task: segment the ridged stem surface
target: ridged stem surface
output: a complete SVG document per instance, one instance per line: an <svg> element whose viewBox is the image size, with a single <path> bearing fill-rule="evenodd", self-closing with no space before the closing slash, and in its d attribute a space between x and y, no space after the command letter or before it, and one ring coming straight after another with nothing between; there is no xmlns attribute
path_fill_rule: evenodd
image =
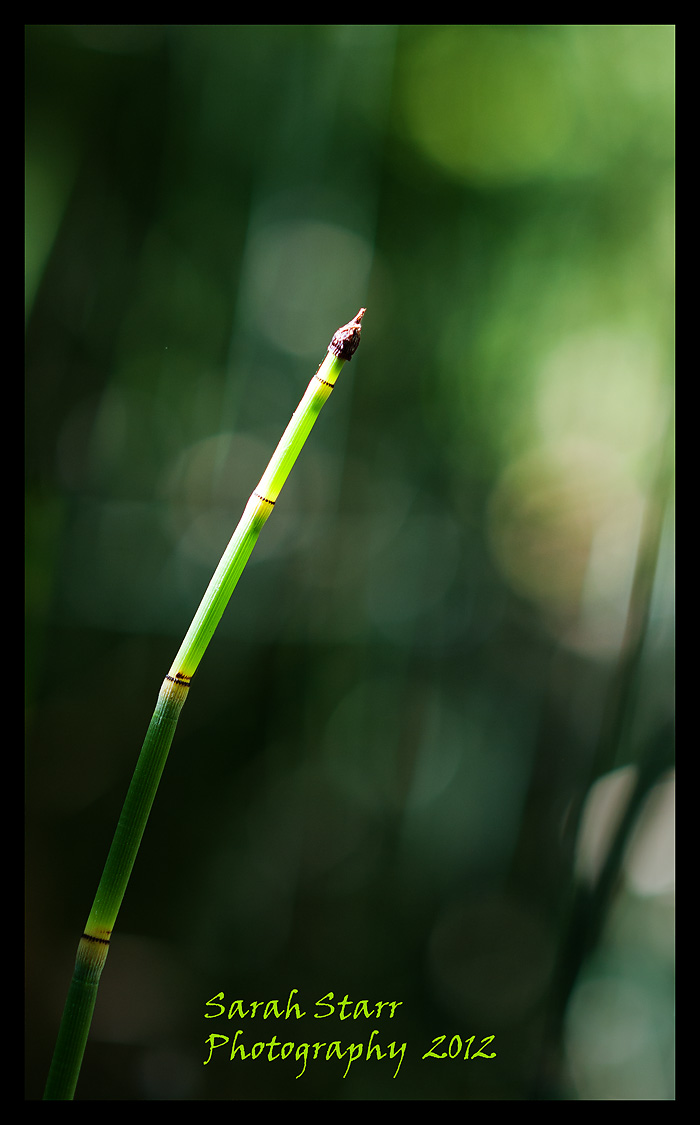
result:
<svg viewBox="0 0 700 1125"><path fill-rule="evenodd" d="M80 943L43 1100L71 1100L74 1096L94 1009L101 974L106 961L112 932L123 899L191 681L281 489L341 371L359 343L363 310L333 336L327 355L311 381L259 483L250 498L160 690L154 714L150 722L88 920Z"/></svg>

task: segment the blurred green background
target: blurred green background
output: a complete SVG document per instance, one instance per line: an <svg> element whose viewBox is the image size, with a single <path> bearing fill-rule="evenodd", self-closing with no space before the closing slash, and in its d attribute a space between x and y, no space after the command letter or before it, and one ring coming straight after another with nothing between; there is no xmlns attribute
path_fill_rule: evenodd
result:
<svg viewBox="0 0 700 1125"><path fill-rule="evenodd" d="M225 25L34 25L26 27L27 1098L41 1097L77 946L159 687L230 534L334 330L366 305L362 347L344 372L284 490L194 681L114 936L77 1094L81 1100L673 1098L673 229L674 29L672 25L247 26ZM241 1028L247 1047L274 1034L288 1041L406 1041L406 1056L396 1080L388 1061L312 1061L300 1080L295 1060L230 1062L225 1047L204 1067L206 1037ZM324 994L404 1002L393 1021L205 1021L207 999L283 999L295 987L308 1011ZM438 1035L494 1037L495 1060L421 1059Z"/></svg>

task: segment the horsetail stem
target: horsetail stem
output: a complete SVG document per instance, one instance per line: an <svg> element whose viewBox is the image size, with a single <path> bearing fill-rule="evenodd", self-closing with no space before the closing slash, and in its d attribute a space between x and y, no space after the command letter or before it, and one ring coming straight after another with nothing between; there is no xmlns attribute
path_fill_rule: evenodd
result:
<svg viewBox="0 0 700 1125"><path fill-rule="evenodd" d="M334 334L323 362L311 380L239 522L206 591L190 627L162 685L127 795L88 920L79 944L76 960L43 1100L73 1100L101 977L114 927L192 677L201 660L263 527L324 403L328 399L344 363L350 360L360 342L361 323L365 308Z"/></svg>

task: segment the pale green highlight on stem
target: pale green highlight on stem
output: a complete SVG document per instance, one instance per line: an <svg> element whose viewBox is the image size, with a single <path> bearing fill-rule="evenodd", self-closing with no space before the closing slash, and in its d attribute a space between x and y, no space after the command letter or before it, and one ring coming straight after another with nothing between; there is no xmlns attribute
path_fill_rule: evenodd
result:
<svg viewBox="0 0 700 1125"><path fill-rule="evenodd" d="M76 958L76 962L44 1096L45 1100L72 1100L76 1088L93 1013L100 976L107 957L111 934L121 905L170 748L181 709L187 697L190 681L203 655L281 489L343 367L358 345L364 308L354 319L335 333L326 356L307 389L246 508L209 585L163 685L139 757Z"/></svg>
<svg viewBox="0 0 700 1125"><path fill-rule="evenodd" d="M239 523L213 576L198 610L170 669L170 675L174 677L179 673L192 677L214 632L263 526L270 514L283 485L307 438L323 405L328 398L345 361L329 352L308 387L285 431L259 483L250 498Z"/></svg>

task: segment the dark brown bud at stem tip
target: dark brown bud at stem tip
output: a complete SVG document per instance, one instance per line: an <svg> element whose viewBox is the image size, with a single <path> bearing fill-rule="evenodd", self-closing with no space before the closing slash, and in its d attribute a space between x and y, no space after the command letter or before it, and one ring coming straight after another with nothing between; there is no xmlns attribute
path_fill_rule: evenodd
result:
<svg viewBox="0 0 700 1125"><path fill-rule="evenodd" d="M336 331L328 348L329 352L346 361L351 359L360 342L361 326L361 321L366 311L365 307L361 308L355 318Z"/></svg>

